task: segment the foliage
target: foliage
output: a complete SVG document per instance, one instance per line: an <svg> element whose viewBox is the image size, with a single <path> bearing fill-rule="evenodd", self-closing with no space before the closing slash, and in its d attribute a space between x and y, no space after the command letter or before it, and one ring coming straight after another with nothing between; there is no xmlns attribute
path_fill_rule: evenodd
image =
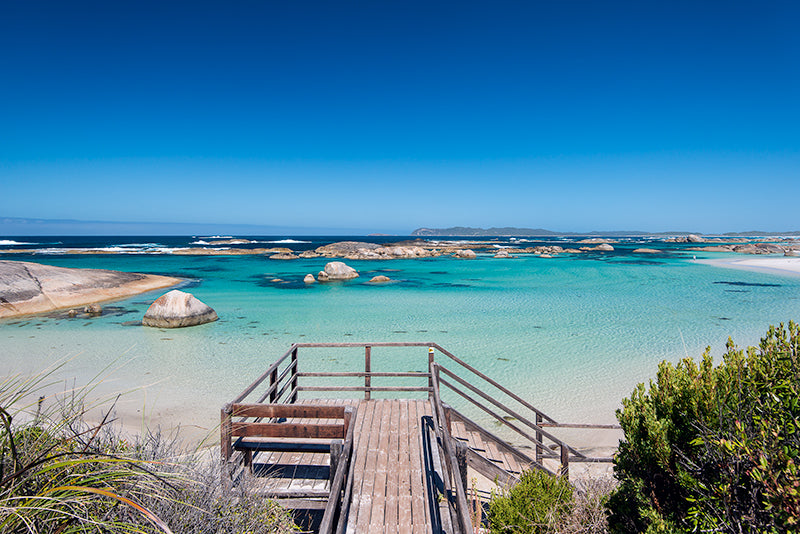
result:
<svg viewBox="0 0 800 534"><path fill-rule="evenodd" d="M211 462L198 463L196 455L177 457L174 446L165 447L159 433L150 433L129 443L111 425L107 415L99 424L87 424L83 417L92 406L86 399L91 387L68 391L57 397L38 397L48 386L46 372L31 378L12 377L0 379L0 531L11 533L136 532L288 532L293 526L287 513L271 503L251 503L246 497L235 495L224 497L218 494L218 466ZM188 529L187 518L196 522Z"/></svg>
<svg viewBox="0 0 800 534"><path fill-rule="evenodd" d="M758 347L740 350L729 340L722 363L715 368L707 350L699 364L688 358L674 366L663 361L648 391L641 383L617 413L625 434L615 461L615 473L621 485L608 502L610 529L615 532L788 532L797 530L800 517L800 475L797 464L800 451L800 329L791 321L788 326L771 327Z"/></svg>
<svg viewBox="0 0 800 534"><path fill-rule="evenodd" d="M556 526L562 518L572 510L573 490L566 477L556 477L540 470L531 470L523 473L518 484L502 494L492 496L489 506L488 516L491 534L501 534L550 533L556 531Z"/></svg>

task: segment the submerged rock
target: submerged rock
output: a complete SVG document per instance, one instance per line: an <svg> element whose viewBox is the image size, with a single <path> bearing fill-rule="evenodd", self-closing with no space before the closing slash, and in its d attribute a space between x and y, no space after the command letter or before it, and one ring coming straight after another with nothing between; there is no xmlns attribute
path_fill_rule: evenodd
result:
<svg viewBox="0 0 800 534"><path fill-rule="evenodd" d="M376 276L375 276L368 281L371 283L384 283L389 282L392 280L390 278L384 275L378 275Z"/></svg>
<svg viewBox="0 0 800 534"><path fill-rule="evenodd" d="M326 280L344 280L356 278L359 276L356 270L342 262L330 262L325 265L324 272L326 276ZM321 277L319 281L323 281Z"/></svg>
<svg viewBox="0 0 800 534"><path fill-rule="evenodd" d="M164 328L173 328L193 326L215 321L218 319L216 312L210 307L197 299L191 294L177 290L173 290L155 300L146 312L142 322L144 326Z"/></svg>

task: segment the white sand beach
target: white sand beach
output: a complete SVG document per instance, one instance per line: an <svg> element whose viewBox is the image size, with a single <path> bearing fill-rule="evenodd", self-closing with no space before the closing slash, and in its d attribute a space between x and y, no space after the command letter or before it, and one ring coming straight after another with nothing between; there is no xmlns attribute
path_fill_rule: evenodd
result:
<svg viewBox="0 0 800 534"><path fill-rule="evenodd" d="M732 258L711 259L703 260L695 260L695 262L721 267L754 271L777 274L800 276L800 257L768 257L746 258L737 258Z"/></svg>

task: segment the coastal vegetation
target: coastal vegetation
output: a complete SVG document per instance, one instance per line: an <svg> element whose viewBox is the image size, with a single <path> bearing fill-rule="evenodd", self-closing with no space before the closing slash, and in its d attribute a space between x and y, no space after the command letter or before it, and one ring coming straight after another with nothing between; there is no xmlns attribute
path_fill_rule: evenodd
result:
<svg viewBox="0 0 800 534"><path fill-rule="evenodd" d="M41 395L47 388L48 372L31 378L9 377L0 382L0 531L11 533L131 532L154 533L196 533L291 532L295 528L290 516L275 503L239 492L222 495L219 490L219 464L197 451L186 453L175 436L166 436L158 431L148 431L135 438L127 438L113 425L108 413L97 424L89 424L85 417L88 411L97 408L88 400L89 386L54 396Z"/></svg>
<svg viewBox="0 0 800 534"><path fill-rule="evenodd" d="M721 364L714 366L708 349L699 362L687 358L674 365L663 361L648 389L641 383L617 413L625 434L615 460L615 474L620 484L608 501L610 531L617 533L640 532L795 532L800 520L800 471L797 466L800 453L800 327L791 321L787 326L771 327L758 346L742 350L729 341Z"/></svg>

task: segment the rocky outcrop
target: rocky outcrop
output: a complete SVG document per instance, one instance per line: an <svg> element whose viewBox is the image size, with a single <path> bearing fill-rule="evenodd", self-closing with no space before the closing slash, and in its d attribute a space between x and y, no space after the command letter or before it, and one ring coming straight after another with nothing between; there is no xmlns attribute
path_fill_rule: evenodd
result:
<svg viewBox="0 0 800 534"><path fill-rule="evenodd" d="M338 262L330 262L326 264L324 270L318 276L318 281L342 280L346 280L356 278L359 276L357 271L344 263L336 261Z"/></svg>
<svg viewBox="0 0 800 534"><path fill-rule="evenodd" d="M310 274L305 275L304 279L304 283L308 284L312 284L316 282L316 280L313 275L309 273Z"/></svg>
<svg viewBox="0 0 800 534"><path fill-rule="evenodd" d="M173 290L155 300L146 312L142 321L143 326L163 328L175 328L193 326L215 321L218 319L216 312L210 307L197 299L191 294L177 290Z"/></svg>
<svg viewBox="0 0 800 534"><path fill-rule="evenodd" d="M392 280L390 278L384 275L378 275L376 276L375 276L368 281L371 283L384 283L389 282Z"/></svg>
<svg viewBox="0 0 800 534"><path fill-rule="evenodd" d="M297 256L292 253L280 253L269 256L269 259L274 260L293 260L298 258L298 256Z"/></svg>
<svg viewBox="0 0 800 534"><path fill-rule="evenodd" d="M454 252L454 256L459 258L466 259L475 259L477 256L475 252L469 249L459 249Z"/></svg>
<svg viewBox="0 0 800 534"><path fill-rule="evenodd" d="M499 250L494 256L494 258L502 259L506 259L511 257L508 251L506 250Z"/></svg>
<svg viewBox="0 0 800 534"><path fill-rule="evenodd" d="M663 252L661 250L646 248L638 248L634 250L633 249L633 253L638 254L659 254Z"/></svg>
<svg viewBox="0 0 800 534"><path fill-rule="evenodd" d="M123 298L156 289L160 289L179 283L179 279L161 276L96 269L74 269L49 266L36 263L0 260L0 318L18 315L47 312L58 309L79 307L99 302Z"/></svg>
<svg viewBox="0 0 800 534"><path fill-rule="evenodd" d="M614 247L611 245L607 243L603 243L593 248L593 250L604 252L609 252L614 251Z"/></svg>

